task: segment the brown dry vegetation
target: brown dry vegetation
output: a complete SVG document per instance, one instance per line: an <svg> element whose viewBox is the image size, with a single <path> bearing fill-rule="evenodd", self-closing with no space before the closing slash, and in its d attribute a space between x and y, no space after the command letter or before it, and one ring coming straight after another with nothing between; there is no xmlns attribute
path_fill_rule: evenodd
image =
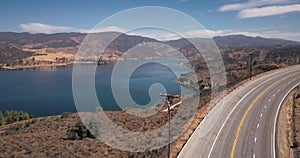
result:
<svg viewBox="0 0 300 158"><path fill-rule="evenodd" d="M278 133L278 137L277 135L278 141L279 157L286 158L299 158L300 156L300 87L298 87L290 93L286 99L280 112L280 115L278 125L279 128L277 129Z"/></svg>
<svg viewBox="0 0 300 158"><path fill-rule="evenodd" d="M136 153L118 150L106 145L102 143L97 139L85 138L86 139L71 141L73 140L67 140L67 130L73 127L79 120L79 116L76 114L71 114L66 117L57 116L53 116L41 118L37 118L19 122L8 125L2 126L0 128L0 157L62 157L159 157L162 153L164 149L159 149L154 151L150 151L142 153ZM106 114L109 116L119 116L115 119L124 118L122 112L111 111ZM136 129L140 127L138 127L132 127Z"/></svg>

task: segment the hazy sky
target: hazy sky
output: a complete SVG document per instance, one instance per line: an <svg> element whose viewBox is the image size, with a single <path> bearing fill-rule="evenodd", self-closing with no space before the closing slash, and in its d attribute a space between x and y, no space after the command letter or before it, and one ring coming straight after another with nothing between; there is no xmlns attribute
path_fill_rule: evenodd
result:
<svg viewBox="0 0 300 158"><path fill-rule="evenodd" d="M206 28L210 35L215 36L233 34L243 34L253 36L262 36L272 38L280 38L291 39L300 41L300 0L172 0L110 0L106 1L96 0L40 0L0 0L0 21L1 19L0 31L28 32L35 33L73 32L84 32L92 28L102 20L120 11L134 7L147 6L160 6L175 9L185 13L194 18ZM127 29L116 26L108 26L102 31L123 31ZM195 36L198 36L195 30Z"/></svg>

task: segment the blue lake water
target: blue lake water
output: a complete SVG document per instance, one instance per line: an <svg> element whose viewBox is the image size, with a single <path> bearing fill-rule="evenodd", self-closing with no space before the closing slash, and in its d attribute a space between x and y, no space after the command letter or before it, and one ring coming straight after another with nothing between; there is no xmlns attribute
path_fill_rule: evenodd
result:
<svg viewBox="0 0 300 158"><path fill-rule="evenodd" d="M75 112L76 110L74 103L72 91L72 66L68 66L47 70L32 69L9 71L0 71L0 85L1 89L0 96L0 111L4 112L6 110L19 110L26 111L35 116L43 116L60 114L67 111ZM151 85L155 83L161 83L166 89L168 93L180 93L182 88L184 94L194 94L193 90L187 89L181 86L175 82L177 76L168 68L156 63L148 63L136 69L131 76L129 82L129 88L131 96L136 103L143 105L148 104L151 100L148 93ZM95 86L99 102L104 110L120 110L120 109L113 97L111 89L111 76L114 63L112 62L106 65L97 66L95 78ZM184 73L192 71L187 67L178 66L179 60L177 59L171 59L164 61L171 63L177 71L177 73ZM121 75L116 83L120 89L124 88L125 80ZM88 70L91 65L83 65ZM125 62L139 62L134 60L133 60Z"/></svg>

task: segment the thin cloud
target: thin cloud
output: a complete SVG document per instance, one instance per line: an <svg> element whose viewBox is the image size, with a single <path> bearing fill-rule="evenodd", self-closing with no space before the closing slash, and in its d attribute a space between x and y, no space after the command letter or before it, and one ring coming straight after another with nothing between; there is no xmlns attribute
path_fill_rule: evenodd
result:
<svg viewBox="0 0 300 158"><path fill-rule="evenodd" d="M204 38L208 38L216 36L220 36L225 34L231 31L232 30L214 30L205 29L201 30L191 30L183 33L183 35L184 35L188 38L194 38L199 37Z"/></svg>
<svg viewBox="0 0 300 158"><path fill-rule="evenodd" d="M84 32L94 33L103 32L121 32L123 33L127 31L126 29L116 26L108 26L106 27L101 28L97 28L90 30L85 30Z"/></svg>
<svg viewBox="0 0 300 158"><path fill-rule="evenodd" d="M62 32L67 32L74 29L74 28L66 26L56 26L47 24L37 23L29 23L27 24L21 24L20 27L21 27L23 31L35 33L49 33L47 34L51 33Z"/></svg>
<svg viewBox="0 0 300 158"><path fill-rule="evenodd" d="M255 8L247 9L243 10L238 13L238 17L241 18L247 18L262 17L278 15L294 12L300 12L300 4L296 4L294 5L276 6L271 6L259 8Z"/></svg>
<svg viewBox="0 0 300 158"><path fill-rule="evenodd" d="M182 3L190 1L191 0L179 0L178 3Z"/></svg>
<svg viewBox="0 0 300 158"><path fill-rule="evenodd" d="M238 11L242 10L256 7L260 7L268 5L282 4L286 4L291 2L288 0L249 0L249 1L242 3L227 4L220 7L219 10L219 11L223 12L230 11Z"/></svg>
<svg viewBox="0 0 300 158"><path fill-rule="evenodd" d="M20 25L23 31L34 33L47 33L70 32L81 32L86 33L107 32L111 32L113 31L118 32L122 32L131 35L136 35L153 38L160 40L173 40L181 38L180 34L187 38L195 38L197 37L208 38L216 36L221 36L241 34L248 36L256 37L259 36L269 38L280 38L298 41L300 41L300 33L296 32L282 32L269 30L265 28L261 29L257 29L257 30L252 32L232 30L212 30L208 29L196 30L189 30L184 32L180 32L177 34L166 31L158 30L134 31L129 31L123 28L116 26L109 26L101 28L94 29L92 30L82 29L66 26L58 26L46 24L38 23L29 23L27 24L22 24ZM300 7L300 4L299 6L296 8Z"/></svg>
<svg viewBox="0 0 300 158"><path fill-rule="evenodd" d="M170 32L162 30L156 29L158 30L142 30L144 31L139 30L135 30L128 32L125 33L129 35L134 35L146 37L153 38L155 39L164 41L169 40L177 39L181 38L180 35Z"/></svg>
<svg viewBox="0 0 300 158"><path fill-rule="evenodd" d="M67 26L57 26L48 24L38 23L30 23L26 24L20 24L22 31L34 33L45 33L47 34L65 32L75 32L88 33L107 32L126 32L126 29L121 28L117 26L111 26L100 28L93 29L89 30L87 29L83 29Z"/></svg>

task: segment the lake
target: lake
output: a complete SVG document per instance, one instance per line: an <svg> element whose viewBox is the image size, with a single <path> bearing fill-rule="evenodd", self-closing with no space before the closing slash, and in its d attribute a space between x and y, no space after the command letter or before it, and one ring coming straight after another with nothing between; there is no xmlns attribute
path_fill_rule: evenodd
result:
<svg viewBox="0 0 300 158"><path fill-rule="evenodd" d="M32 115L37 116L57 115L67 111L75 112L76 110L74 103L72 91L72 74L73 66L65 66L67 67L62 67L44 70L38 69L31 69L8 71L0 70L0 85L1 89L0 98L0 111L4 112L6 110L19 110L28 112ZM185 88L175 82L177 78L174 72L162 65L155 63L149 63L137 68L130 77L129 84L130 93L135 102L142 105L148 104L151 100L148 93L150 86L155 83L160 83L164 86L168 93L180 93L182 88L183 94L194 94L193 90ZM113 97L111 89L111 78L112 70L115 64L114 62L111 62L106 65L97 66L95 78L95 86L99 102L104 110L120 110L120 109ZM177 73L186 73L191 71L190 68L177 65L182 60L169 58L171 59L161 59L173 66ZM124 87L125 79L120 76L115 84L121 89ZM82 64L83 68L89 69L92 65ZM132 63L139 62L132 59L131 61L121 61Z"/></svg>

